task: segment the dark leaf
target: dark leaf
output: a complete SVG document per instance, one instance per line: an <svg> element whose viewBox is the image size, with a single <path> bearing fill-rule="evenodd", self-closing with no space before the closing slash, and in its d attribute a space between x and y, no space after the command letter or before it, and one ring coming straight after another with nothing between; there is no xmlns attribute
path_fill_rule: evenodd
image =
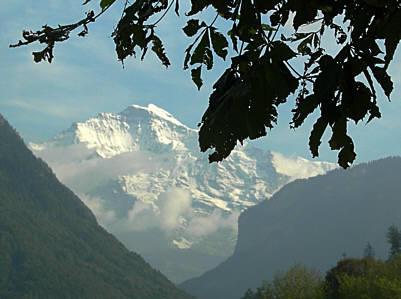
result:
<svg viewBox="0 0 401 299"><path fill-rule="evenodd" d="M332 98L334 92L338 89L338 85L341 78L342 73L341 66L336 63L332 57L328 55L324 55L318 60L321 71L317 77L314 83L313 90L316 95L320 97Z"/></svg>
<svg viewBox="0 0 401 299"><path fill-rule="evenodd" d="M47 60L50 64L51 63L54 57L53 55L54 43L49 43L49 44L46 48L39 52L32 52L32 53L34 57L34 61L37 63L41 62L42 60L45 61Z"/></svg>
<svg viewBox="0 0 401 299"><path fill-rule="evenodd" d="M191 56L191 51L193 47L194 44L191 44L185 51L186 55L185 53L184 66L184 70L188 69L188 64L190 60Z"/></svg>
<svg viewBox="0 0 401 299"><path fill-rule="evenodd" d="M333 150L338 150L342 148L347 141L347 133L346 135L347 129L347 121L345 115L343 115L337 119L333 127L332 128L333 133L331 138L329 141L330 148Z"/></svg>
<svg viewBox="0 0 401 299"><path fill-rule="evenodd" d="M210 32L211 41L212 43L213 49L217 55L224 59L225 59L228 52L226 48L228 47L228 43L225 37L220 33L212 29Z"/></svg>
<svg viewBox="0 0 401 299"><path fill-rule="evenodd" d="M309 140L309 147L312 154L312 157L317 157L319 156L318 149L321 143L321 140L322 136L328 125L328 121L324 118L320 117L313 126Z"/></svg>
<svg viewBox="0 0 401 299"><path fill-rule="evenodd" d="M375 78L377 81L381 86L384 91L386 96L390 99L390 96L393 89L393 83L390 76L388 74L384 68L374 67L373 66L372 71L373 73Z"/></svg>
<svg viewBox="0 0 401 299"><path fill-rule="evenodd" d="M273 59L275 59L281 61L285 61L289 60L293 58L297 55L290 47L281 41L276 41L272 43L271 57L272 55Z"/></svg>
<svg viewBox="0 0 401 299"><path fill-rule="evenodd" d="M100 6L103 10L104 9L109 6L113 4L116 1L114 0L101 0L100 2Z"/></svg>
<svg viewBox="0 0 401 299"><path fill-rule="evenodd" d="M201 11L207 7L212 4L213 1L211 0L191 0L192 5L191 6L191 10L187 13L185 14L188 16L194 15Z"/></svg>
<svg viewBox="0 0 401 299"><path fill-rule="evenodd" d="M153 46L152 44L152 50L157 56L164 66L166 66L166 69L170 64L170 62L166 54L161 39L154 35L152 37Z"/></svg>
<svg viewBox="0 0 401 299"><path fill-rule="evenodd" d="M298 52L302 54L303 55L310 55L312 52L311 48L312 46L313 39L313 35L311 34L300 43L297 48Z"/></svg>
<svg viewBox="0 0 401 299"><path fill-rule="evenodd" d="M364 84L360 82L356 82L355 88L350 96L351 104L349 108L348 117L355 121L357 123L364 118L367 114L376 104L372 101L373 97L369 89Z"/></svg>
<svg viewBox="0 0 401 299"><path fill-rule="evenodd" d="M199 29L206 26L206 25L203 21L201 25L199 22L200 21L196 19L192 19L188 21L186 26L183 29L184 33L189 37L193 36L197 33Z"/></svg>
<svg viewBox="0 0 401 299"><path fill-rule="evenodd" d="M203 83L201 77L201 66L198 66L200 67L191 70L191 76L193 81L196 85L199 91Z"/></svg>
<svg viewBox="0 0 401 299"><path fill-rule="evenodd" d="M88 33L88 28L86 24L83 25L84 29L79 33L78 32L78 36L83 37L85 37Z"/></svg>
<svg viewBox="0 0 401 299"><path fill-rule="evenodd" d="M210 46L210 42L208 30L206 30L203 35L202 38L197 46L194 51L191 57L190 64L192 65L197 63L206 64L208 67L212 65L213 61L212 62L213 57L211 54Z"/></svg>
<svg viewBox="0 0 401 299"><path fill-rule="evenodd" d="M318 98L314 95L310 95L304 98L301 98L298 100L296 108L291 111L294 113L292 120L292 128L297 128L301 125L302 125L305 119L318 107L319 103L320 103Z"/></svg>
<svg viewBox="0 0 401 299"><path fill-rule="evenodd" d="M237 30L239 39L245 42L251 42L251 40L255 38L253 37L256 33L258 28L260 27L260 23L258 21L254 5L253 5L251 0L242 0L241 3L240 20L237 26Z"/></svg>
<svg viewBox="0 0 401 299"><path fill-rule="evenodd" d="M354 151L354 145L352 140L348 135L347 137L347 142L344 146L340 151L338 157L338 163L342 168L346 169L351 166L354 161L356 157L356 153Z"/></svg>
<svg viewBox="0 0 401 299"><path fill-rule="evenodd" d="M317 9L305 1L301 2L300 1L302 7L298 7L298 9L294 18L293 23L294 29L297 31L300 26L303 25L307 24L313 21L317 15Z"/></svg>

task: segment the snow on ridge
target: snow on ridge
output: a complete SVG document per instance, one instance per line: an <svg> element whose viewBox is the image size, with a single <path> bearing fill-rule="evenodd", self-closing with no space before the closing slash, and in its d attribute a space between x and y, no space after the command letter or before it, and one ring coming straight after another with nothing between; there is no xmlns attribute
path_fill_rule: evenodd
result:
<svg viewBox="0 0 401 299"><path fill-rule="evenodd" d="M43 144L38 144L31 142L29 142L28 145L28 147L34 151L41 151L45 149L45 146L41 145Z"/></svg>
<svg viewBox="0 0 401 299"><path fill-rule="evenodd" d="M167 121L177 126L184 127L189 130L196 131L195 129L192 129L183 124L174 117L167 111L153 104L150 104L146 107L134 104L125 109L123 112L119 113L121 114L126 111L133 108L137 110L140 110L145 111L152 115L154 115Z"/></svg>
<svg viewBox="0 0 401 299"><path fill-rule="evenodd" d="M281 174L288 176L293 180L298 179L303 179L315 176L324 174L328 171L332 170L338 167L335 163L318 161L311 161L301 157L287 157L277 152L271 152L272 158L272 163L276 171Z"/></svg>
<svg viewBox="0 0 401 299"><path fill-rule="evenodd" d="M147 108L148 108L148 111L153 113L164 119L168 120L173 123L180 126L184 126L183 124L173 117L170 113L163 109L158 107L157 106L153 104L149 104Z"/></svg>
<svg viewBox="0 0 401 299"><path fill-rule="evenodd" d="M184 125L176 119L168 112L151 103L146 107L133 104L129 106L119 113L99 113L95 116L81 122L76 122L72 124L70 128L53 137L52 139L40 145L31 145L37 151L49 147L70 146L68 145L83 143L89 149L95 150L98 155L103 158L109 158L123 153L141 150L162 151L173 149L177 151L188 150L188 141L193 139L193 135L198 131Z"/></svg>
<svg viewBox="0 0 401 299"><path fill-rule="evenodd" d="M192 247L193 242L189 241L183 237L182 237L178 240L173 240L173 245L180 249L188 249Z"/></svg>

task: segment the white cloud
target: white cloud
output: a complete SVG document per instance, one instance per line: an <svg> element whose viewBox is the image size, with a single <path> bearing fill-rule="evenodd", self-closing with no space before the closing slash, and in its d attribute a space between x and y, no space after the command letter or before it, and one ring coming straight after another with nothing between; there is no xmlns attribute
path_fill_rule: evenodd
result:
<svg viewBox="0 0 401 299"><path fill-rule="evenodd" d="M287 157L281 154L282 153L272 152L272 162L277 172L289 176L293 180L297 179L306 178L323 174L327 171L338 167L337 164L333 163L317 161L310 161L306 159L299 157Z"/></svg>
<svg viewBox="0 0 401 299"><path fill-rule="evenodd" d="M59 179L75 192L85 193L97 186L111 180L117 179L119 176L134 173L140 170L145 171L154 168L156 164L160 166L169 161L162 162L157 159L153 161L151 153L143 151L129 152L118 155L109 159L104 159L98 156L94 149L89 149L83 144L74 144L63 147L51 147L40 150L35 149L31 144L32 151L39 157L46 161L54 171Z"/></svg>
<svg viewBox="0 0 401 299"><path fill-rule="evenodd" d="M209 215L205 216L201 216L195 217L191 219L187 228L186 231L188 234L194 237L202 237L209 234L213 233L222 228L227 228L231 229L235 231L237 230L238 219L240 212L235 210L233 213L224 216L221 211L216 209Z"/></svg>
<svg viewBox="0 0 401 299"><path fill-rule="evenodd" d="M96 197L90 197L84 194L78 194L79 197L85 204L93 213L96 217L98 223L104 227L106 227L116 221L116 216L115 212L110 210L106 210L104 207L104 200L100 198Z"/></svg>
<svg viewBox="0 0 401 299"><path fill-rule="evenodd" d="M181 226L183 218L192 214L191 205L191 199L188 191L174 187L160 194L157 201L157 208L151 204L138 201L135 202L132 208L128 213L128 216L124 224L125 230L145 230L150 228L157 227L167 232L177 229Z"/></svg>
<svg viewBox="0 0 401 299"><path fill-rule="evenodd" d="M157 203L160 211L160 223L162 228L166 230L171 230L176 228L180 226L180 218L189 214L191 210L191 202L192 200L188 191L182 189L176 188L172 188L164 193L160 195Z"/></svg>

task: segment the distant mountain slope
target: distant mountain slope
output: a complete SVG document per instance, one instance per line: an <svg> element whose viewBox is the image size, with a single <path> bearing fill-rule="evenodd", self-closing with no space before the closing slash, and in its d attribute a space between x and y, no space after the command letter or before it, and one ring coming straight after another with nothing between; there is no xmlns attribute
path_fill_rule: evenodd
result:
<svg viewBox="0 0 401 299"><path fill-rule="evenodd" d="M237 233L237 218L240 212L271 196L274 192L291 180L322 174L336 166L332 163L305 160L299 157L285 157L281 154L255 148L249 145L236 148L226 160L220 163L209 164L207 154L200 154L197 131L185 126L166 111L154 105L146 107L133 105L118 113L102 113L86 121L74 123L69 129L57 135L47 142L38 145L32 144L35 154L43 158L54 170L59 179L80 196L93 211L101 224L112 232L130 248L140 253L152 264L176 282L197 276L229 257L234 249ZM169 259L160 258L169 255Z"/></svg>
<svg viewBox="0 0 401 299"><path fill-rule="evenodd" d="M0 115L0 298L127 298L146 299L176 298L186 299L193 298L177 288L161 274L153 269L138 255L129 251L114 237L99 226L90 210L68 189L58 181L48 166L41 160L34 157L17 134L9 125L4 118Z"/></svg>
<svg viewBox="0 0 401 299"><path fill-rule="evenodd" d="M392 224L401 224L401 157L389 158L355 166L348 170L335 170L324 175L304 180L297 180L285 186L270 199L248 209L239 217L239 235L234 255L214 269L197 278L184 282L179 286L202 299L219 299L223 298L238 299L244 294L247 288L255 288L261 284L262 280L270 280L276 270L286 270L297 262L325 271L334 266L344 253L350 257L360 257L368 241L373 245L378 258L387 258L389 248L385 237L388 227Z"/></svg>

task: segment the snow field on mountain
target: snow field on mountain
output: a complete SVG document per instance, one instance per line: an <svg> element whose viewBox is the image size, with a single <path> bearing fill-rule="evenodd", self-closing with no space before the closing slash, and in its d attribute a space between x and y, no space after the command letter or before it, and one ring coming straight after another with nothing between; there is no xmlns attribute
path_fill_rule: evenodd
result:
<svg viewBox="0 0 401 299"><path fill-rule="evenodd" d="M103 113L84 122L75 123L68 129L43 144L30 144L31 149L51 166L60 180L78 194L94 213L100 223L110 230L127 236L131 233L145 232L156 229L161 230L166 237L159 246L179 250L188 250L192 248L205 253L215 252L212 240L216 238L215 234L223 232L231 236L219 238L229 240L225 247L226 254L220 252L222 258L228 256L234 248L235 242L230 237L237 234L237 220L240 212L268 198L285 184L295 179L318 175L335 168L335 164L323 162L314 162L298 157L286 157L280 154L251 147L250 145L238 146L226 160L220 163L208 164L207 154L199 152L197 131L187 127L177 120L168 112L154 105L146 107L131 105L119 114Z"/></svg>

